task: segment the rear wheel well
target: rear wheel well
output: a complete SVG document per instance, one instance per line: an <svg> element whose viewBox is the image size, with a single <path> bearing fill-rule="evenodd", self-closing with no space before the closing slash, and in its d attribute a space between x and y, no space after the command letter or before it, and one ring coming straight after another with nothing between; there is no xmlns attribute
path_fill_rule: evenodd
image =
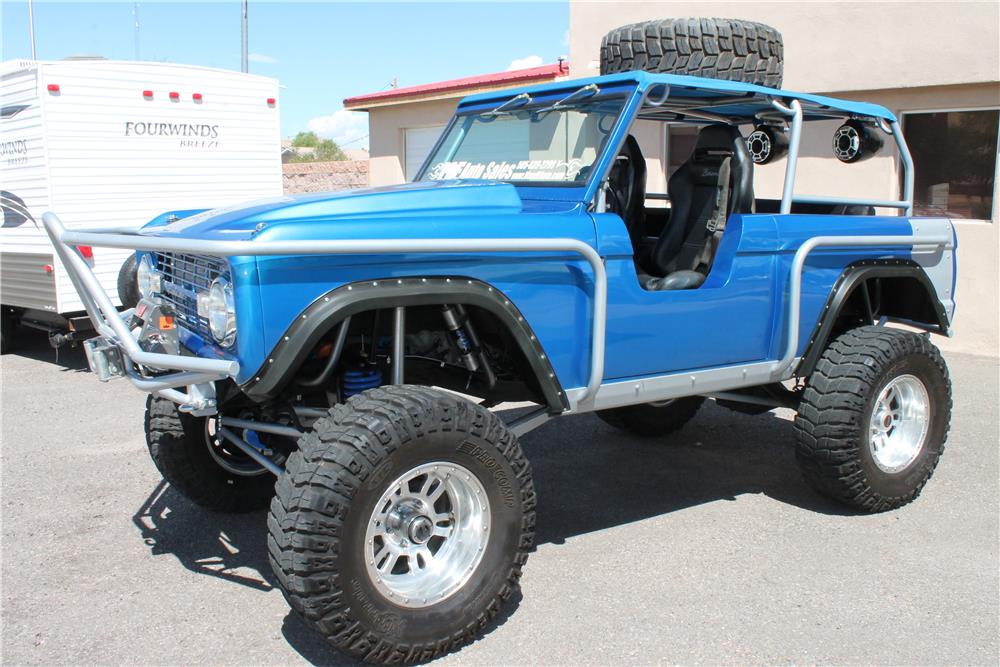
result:
<svg viewBox="0 0 1000 667"><path fill-rule="evenodd" d="M797 372L800 377L811 372L828 342L854 328L884 321L902 322L930 331L945 333L948 328L948 319L932 285L923 270L914 263L895 260L891 263L867 262L847 268L834 288Z"/></svg>

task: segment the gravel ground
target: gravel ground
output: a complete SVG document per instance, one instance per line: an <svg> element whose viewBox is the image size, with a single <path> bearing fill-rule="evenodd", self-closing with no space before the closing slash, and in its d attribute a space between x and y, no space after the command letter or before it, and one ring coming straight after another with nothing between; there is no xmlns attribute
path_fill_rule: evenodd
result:
<svg viewBox="0 0 1000 667"><path fill-rule="evenodd" d="M899 511L873 516L852 515L813 494L802 482L793 462L791 412L750 417L707 404L692 423L667 442L654 444L624 436L589 415L549 423L522 439L534 467L538 499L538 548L528 561L516 603L481 640L440 662L454 664L719 664L826 663L849 664L998 664L998 486L998 359L948 354L956 394L952 434L937 473L918 501ZM2 394L2 664L208 664L219 665L350 664L290 614L266 562L264 513L227 517L201 511L161 482L145 450L142 429L143 396L123 380L101 385L87 371L80 351L53 352L36 336L24 334L21 351L0 361Z"/></svg>

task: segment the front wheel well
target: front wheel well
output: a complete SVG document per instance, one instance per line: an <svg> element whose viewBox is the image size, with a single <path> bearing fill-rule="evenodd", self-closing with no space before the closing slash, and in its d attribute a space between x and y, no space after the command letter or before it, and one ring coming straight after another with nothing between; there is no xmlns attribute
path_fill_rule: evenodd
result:
<svg viewBox="0 0 1000 667"><path fill-rule="evenodd" d="M366 369L379 372L385 385L390 377L394 313L399 306L405 309L404 383L445 387L492 402L529 401L545 405L553 412L563 412L568 406L566 396L535 334L511 300L493 286L466 278L413 278L355 283L342 286L316 299L286 331L268 359L272 359L241 387L242 393L256 402L320 391L343 401L343 371ZM341 335L341 323L349 322L335 370L323 377Z"/></svg>

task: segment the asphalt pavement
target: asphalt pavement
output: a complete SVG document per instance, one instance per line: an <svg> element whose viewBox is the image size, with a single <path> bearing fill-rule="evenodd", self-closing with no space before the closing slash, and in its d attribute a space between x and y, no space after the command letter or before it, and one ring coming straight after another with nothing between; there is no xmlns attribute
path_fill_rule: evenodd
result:
<svg viewBox="0 0 1000 667"><path fill-rule="evenodd" d="M815 495L802 481L794 462L791 411L747 417L708 403L683 430L662 442L634 439L587 415L552 421L521 439L534 468L538 500L538 547L528 561L517 600L480 640L439 662L472 665L776 664L993 665L1000 663L998 615L998 525L1000 492L997 357L946 354L953 376L955 404L951 435L937 472L919 499L901 510L874 516L852 514ZM80 350L51 351L39 335L23 332L19 351L0 360L2 459L2 663L6 665L226 665L351 664L311 632L287 608L266 560L264 512L238 516L211 514L192 505L161 481L145 450L142 426L144 396L122 380L102 385L87 370Z"/></svg>

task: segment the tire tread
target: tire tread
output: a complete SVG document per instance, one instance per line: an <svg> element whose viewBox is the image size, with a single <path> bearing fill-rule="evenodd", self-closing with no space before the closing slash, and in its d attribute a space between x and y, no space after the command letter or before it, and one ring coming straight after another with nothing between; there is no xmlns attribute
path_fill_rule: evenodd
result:
<svg viewBox="0 0 1000 667"><path fill-rule="evenodd" d="M600 52L600 73L607 74L637 70L680 74L751 83L777 88L781 86L783 71L783 44L781 34L773 28L764 24L741 20L721 18L677 18L649 21L625 25L608 32L602 40Z"/></svg>
<svg viewBox="0 0 1000 667"><path fill-rule="evenodd" d="M246 512L264 508L269 503L273 488L268 477L232 477L208 457L202 421L180 413L172 401L150 395L146 398L145 431L148 450L155 465L167 482L184 496L196 504L214 511L230 513ZM195 448L204 449L204 454L194 452Z"/></svg>

